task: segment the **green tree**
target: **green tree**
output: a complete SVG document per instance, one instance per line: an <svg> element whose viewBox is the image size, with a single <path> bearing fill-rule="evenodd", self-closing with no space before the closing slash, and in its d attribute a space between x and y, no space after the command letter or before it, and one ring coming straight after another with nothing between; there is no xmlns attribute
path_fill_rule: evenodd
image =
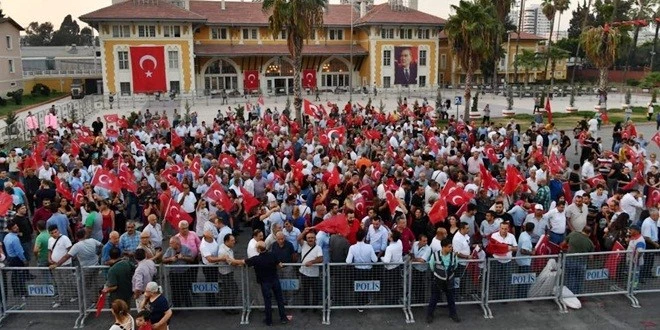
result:
<svg viewBox="0 0 660 330"><path fill-rule="evenodd" d="M629 69L630 60L635 52L636 51L639 34L641 28L647 26L647 24L641 20L651 19L655 13L654 12L654 8L657 6L658 2L657 0L637 0L637 5L635 9L637 13L634 19L639 20L635 24L633 41L628 53L626 60L626 64L624 70L623 82L625 79L626 74Z"/></svg>
<svg viewBox="0 0 660 330"><path fill-rule="evenodd" d="M492 5L486 5L464 0L460 0L459 5L451 5L454 14L449 17L445 27L445 32L448 37L450 49L453 49L458 62L466 74L465 79L465 87L464 92L465 102L464 117L466 121L469 117L469 113L474 71L479 67L481 62L487 60L492 51L493 41L495 32L493 27L498 24L495 18L491 15L492 11Z"/></svg>
<svg viewBox="0 0 660 330"><path fill-rule="evenodd" d="M52 38L54 28L51 22L45 22L40 24L36 21L30 23L26 29L26 33L25 40L27 45L32 46L45 46L49 45Z"/></svg>
<svg viewBox="0 0 660 330"><path fill-rule="evenodd" d="M73 44L78 44L80 37L80 28L76 20L73 20L71 15L67 15L63 20L60 26L59 30L53 33L52 39L50 43L51 46L65 46Z"/></svg>
<svg viewBox="0 0 660 330"><path fill-rule="evenodd" d="M550 91L552 91L554 86L554 79L556 68L557 61L568 58L571 54L566 50L562 49L558 47L553 47L548 49L548 52L544 53L543 55L546 60L550 62L550 77L551 75L550 84Z"/></svg>
<svg viewBox="0 0 660 330"><path fill-rule="evenodd" d="M497 19L496 29L494 35L493 49L492 64L493 71L492 74L492 80L493 90L496 90L498 82L498 73L497 69L501 58L503 57L505 52L502 50L501 43L507 32L510 26L508 17L513 4L513 0L489 0L483 1L481 2L491 3L493 6L493 12Z"/></svg>
<svg viewBox="0 0 660 330"><path fill-rule="evenodd" d="M650 63L651 71L655 71L654 66L654 62L655 56L657 52L657 46L658 36L660 28L660 21L657 20L658 17L660 17L660 7L659 7L653 16L656 18L653 22L655 26L655 31L651 55L651 59Z"/></svg>
<svg viewBox="0 0 660 330"><path fill-rule="evenodd" d="M534 52L527 49L523 49L521 54L516 57L514 64L523 69L525 78L524 84L526 88L529 81L529 71L535 69L542 67L543 63L543 59Z"/></svg>
<svg viewBox="0 0 660 330"><path fill-rule="evenodd" d="M301 78L302 62L304 41L313 35L314 30L323 26L323 18L324 10L327 6L328 0L263 0L262 7L263 11L270 14L269 21L269 28L273 36L280 34L283 30L286 31L288 50L293 59L294 81L294 103L296 118L299 122L302 122L302 85Z"/></svg>
<svg viewBox="0 0 660 330"><path fill-rule="evenodd" d="M615 62L617 53L617 48L620 38L620 32L617 28L603 27L590 27L581 34L581 44L590 63L599 69L599 91L607 96L608 70Z"/></svg>

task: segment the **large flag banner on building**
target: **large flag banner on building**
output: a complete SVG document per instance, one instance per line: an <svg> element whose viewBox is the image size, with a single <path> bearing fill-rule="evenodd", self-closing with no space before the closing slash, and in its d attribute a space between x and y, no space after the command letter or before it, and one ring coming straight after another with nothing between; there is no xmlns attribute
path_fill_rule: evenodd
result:
<svg viewBox="0 0 660 330"><path fill-rule="evenodd" d="M131 61L133 84L133 93L140 93L162 92L167 90L166 73L165 69L166 65L164 58L164 48L161 46L140 46L130 48Z"/></svg>
<svg viewBox="0 0 660 330"><path fill-rule="evenodd" d="M255 70L245 70L244 73L244 88L249 91L255 90L259 89L259 72Z"/></svg>
<svg viewBox="0 0 660 330"><path fill-rule="evenodd" d="M316 77L316 71L313 69L304 69L303 72L302 87L305 88L315 88L317 84Z"/></svg>

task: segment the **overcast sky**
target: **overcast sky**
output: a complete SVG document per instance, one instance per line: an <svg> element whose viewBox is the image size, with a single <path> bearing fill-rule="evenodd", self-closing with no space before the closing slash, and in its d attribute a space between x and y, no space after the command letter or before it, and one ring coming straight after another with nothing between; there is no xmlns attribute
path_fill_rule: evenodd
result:
<svg viewBox="0 0 660 330"><path fill-rule="evenodd" d="M10 16L20 24L25 27L32 21L44 22L49 21L55 25L55 29L59 28L59 24L67 14L72 14L75 19L84 14L110 5L113 0L0 0L0 7L6 15ZM418 0L419 6L419 10L444 18L448 17L450 13L450 4L457 4L460 0ZM568 18L562 18L562 30L567 28L568 23ZM575 8L580 0L571 0L571 8ZM537 3L542 0L528 0L527 3ZM330 0L330 3L338 3L340 0ZM376 3L382 3L388 0L376 0Z"/></svg>

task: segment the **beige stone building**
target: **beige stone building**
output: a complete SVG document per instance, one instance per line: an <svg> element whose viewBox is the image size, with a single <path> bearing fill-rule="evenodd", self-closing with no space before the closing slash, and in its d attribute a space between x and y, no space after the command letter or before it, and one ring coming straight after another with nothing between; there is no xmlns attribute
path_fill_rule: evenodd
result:
<svg viewBox="0 0 660 330"><path fill-rule="evenodd" d="M7 92L14 91L24 87L22 82L23 76L20 41L20 32L24 30L19 24L9 17L0 18L0 97L6 98Z"/></svg>

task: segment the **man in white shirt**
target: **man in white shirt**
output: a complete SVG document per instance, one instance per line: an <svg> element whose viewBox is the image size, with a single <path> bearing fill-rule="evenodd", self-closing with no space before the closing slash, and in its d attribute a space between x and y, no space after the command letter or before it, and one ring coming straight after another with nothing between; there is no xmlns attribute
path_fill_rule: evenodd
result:
<svg viewBox="0 0 660 330"><path fill-rule="evenodd" d="M148 223L143 229L142 232L148 232L150 235L150 239L152 243L155 248L162 248L163 235L161 225L157 222L158 218L155 214L152 214L147 217Z"/></svg>
<svg viewBox="0 0 660 330"><path fill-rule="evenodd" d="M401 296L401 286L397 285L400 281L403 268L403 260L402 256L403 252L403 247L401 239L401 232L397 230L390 231L389 237L390 243L387 247L384 255L381 260L384 264L383 281L384 287L391 288L384 296L384 298L391 302L396 304Z"/></svg>
<svg viewBox="0 0 660 330"><path fill-rule="evenodd" d="M523 226L528 223L532 223L534 226L534 230L530 233L531 239L532 244L536 244L539 240L542 235L546 234L548 227L548 222L546 217L543 212L544 212L543 206L540 204L536 204L534 208L534 213L527 215L524 221Z"/></svg>
<svg viewBox="0 0 660 330"><path fill-rule="evenodd" d="M593 177L596 176L593 162L589 159L587 159L582 166L581 173L582 179L585 180Z"/></svg>
<svg viewBox="0 0 660 330"><path fill-rule="evenodd" d="M633 223L637 223L637 219L639 214L638 209L643 209L644 206L640 192L636 190L634 190L627 193L621 198L620 203L620 207L623 212L627 213L630 217L630 221Z"/></svg>
<svg viewBox="0 0 660 330"><path fill-rule="evenodd" d="M518 239L518 249L516 255L519 259L515 259L518 266L518 273L527 273L531 272L531 258L519 258L521 257L533 255L533 247L532 236L535 232L535 226L534 222L526 222L523 227L524 231L520 235ZM529 284L518 284L516 292L516 298L526 298L531 283Z"/></svg>
<svg viewBox="0 0 660 330"><path fill-rule="evenodd" d="M441 227L436 229L436 234L431 243L430 246L432 254L442 249L441 243L446 237L447 239L447 230L443 227Z"/></svg>
<svg viewBox="0 0 660 330"><path fill-rule="evenodd" d="M565 214L568 226L571 231L581 232L587 222L588 207L583 202L583 192L577 192L574 197L574 202L565 208Z"/></svg>
<svg viewBox="0 0 660 330"><path fill-rule="evenodd" d="M607 202L608 197L608 193L604 190L604 186L602 185L598 185L595 191L591 191L590 196L592 205L600 209L603 204Z"/></svg>
<svg viewBox="0 0 660 330"><path fill-rule="evenodd" d="M323 253L321 247L316 244L316 234L308 227L298 236L298 241L301 247L301 261L302 265L299 270L302 275L300 289L301 293L304 297L304 302L305 306L313 306L321 304L321 294L322 288L320 274L320 269L319 265L323 262ZM312 297L310 301L310 293Z"/></svg>
<svg viewBox="0 0 660 330"><path fill-rule="evenodd" d="M659 211L655 208L651 208L649 211L649 217L645 219L642 223L641 228L641 234L645 240L647 249L659 249L660 245L658 239L658 227ZM652 269L654 265L655 256L652 254L647 254L647 262L642 265L641 270L641 280L651 278L652 274Z"/></svg>
<svg viewBox="0 0 660 330"><path fill-rule="evenodd" d="M47 228L50 236L48 243L48 261L50 265L54 265L67 256L68 250L73 246L70 240L66 235L62 235L59 231L57 225L52 225ZM74 302L77 298L72 294L76 291L74 287L76 283L71 281L71 274L69 271L59 270L53 270L53 279L57 288L58 293L57 300L53 302L53 308L58 308L62 302L69 298L69 301ZM61 264L60 266L69 267L73 264L70 258Z"/></svg>
<svg viewBox="0 0 660 330"><path fill-rule="evenodd" d="M181 204L181 208L193 218L193 223L190 224L191 227L194 228L194 222L195 216L194 216L197 199L192 191L191 193L190 185L187 183L183 183L183 191L177 197L177 203Z"/></svg>
<svg viewBox="0 0 660 330"><path fill-rule="evenodd" d="M264 239L264 235L262 231L256 228L253 232L252 238L249 242L247 248L247 258L251 258L258 255L259 254L257 250L257 242L263 241Z"/></svg>
<svg viewBox="0 0 660 330"><path fill-rule="evenodd" d="M367 240L373 248L375 252L378 257L382 257L384 255L387 245L389 232L386 227L382 225L382 221L378 217L372 218L372 223L368 229Z"/></svg>
<svg viewBox="0 0 660 330"><path fill-rule="evenodd" d="M42 167L39 169L38 174L38 178L41 180L45 180L52 181L52 176L53 176L57 174L55 169L50 166L49 162L44 162Z"/></svg>
<svg viewBox="0 0 660 330"><path fill-rule="evenodd" d="M217 258L219 249L219 245L214 238L211 231L203 231L203 238L200 243L199 252L201 256L202 262L205 265L210 265L218 261ZM213 283L218 283L219 277L218 268L208 266L210 267L203 267L202 270L206 282ZM214 293L207 293L205 296L207 306L217 306L217 300Z"/></svg>
<svg viewBox="0 0 660 330"><path fill-rule="evenodd" d="M499 232L494 233L491 237L494 241L508 246L507 253L493 253L493 257L497 260L495 262L491 262L490 266L492 267L493 277L491 277L493 283L490 294L497 299L508 299L507 288L510 284L510 278L515 266L511 265L512 254L518 250L515 236L509 233L509 225L506 221L500 224Z"/></svg>
<svg viewBox="0 0 660 330"><path fill-rule="evenodd" d="M549 232L549 240L554 243L559 245L564 241L566 230L567 223L566 225L565 205L565 201L559 201L554 209L550 210L546 215L550 231Z"/></svg>

